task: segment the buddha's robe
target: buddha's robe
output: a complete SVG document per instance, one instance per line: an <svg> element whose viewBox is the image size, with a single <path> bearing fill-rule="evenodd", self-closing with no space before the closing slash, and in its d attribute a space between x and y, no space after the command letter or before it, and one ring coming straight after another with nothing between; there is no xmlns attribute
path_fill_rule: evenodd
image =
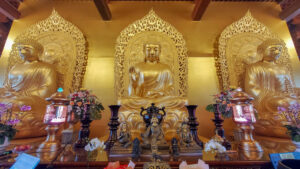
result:
<svg viewBox="0 0 300 169"><path fill-rule="evenodd" d="M286 131L282 126L281 120L278 117L278 111L277 109L279 106L288 108L287 107L291 104L298 102L298 99L295 95L293 91L293 86L291 82L291 78L289 72L285 66L281 65L271 62L267 62L261 61L249 66L246 70L245 79L245 91L254 97L254 106L258 111L259 115L259 119L256 125L255 129L256 133L260 135L280 137L287 137Z"/></svg>
<svg viewBox="0 0 300 169"><path fill-rule="evenodd" d="M26 112L22 115L18 114L21 121L17 126L18 131L16 138L34 137L43 135L45 134L43 121L43 117L46 109L46 105L50 104L44 99L50 96L54 93L57 87L57 73L51 64L35 61L34 62L17 64L9 71L8 76L5 81L3 88L0 88L0 102L13 103L17 106L13 108L13 114L20 112L18 106L25 105L29 105L32 108L30 112Z"/></svg>
<svg viewBox="0 0 300 169"><path fill-rule="evenodd" d="M131 68L129 76L130 78L129 89L128 87L129 96L121 100L121 105L131 108L140 109L141 106L150 106L151 103L154 103L159 106L164 106L171 109L174 108L182 107L186 104L186 100L180 97L176 96L174 85L174 81L172 73L168 65L161 63L142 62L137 64L132 68Z"/></svg>

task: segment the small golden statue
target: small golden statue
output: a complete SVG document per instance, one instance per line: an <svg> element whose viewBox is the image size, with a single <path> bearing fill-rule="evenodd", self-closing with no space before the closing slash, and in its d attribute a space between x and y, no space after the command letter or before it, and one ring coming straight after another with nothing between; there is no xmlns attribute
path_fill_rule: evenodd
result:
<svg viewBox="0 0 300 169"><path fill-rule="evenodd" d="M0 102L6 102L13 103L17 105L29 105L33 108L31 111L21 116L21 121L17 126L18 131L16 138L38 137L46 134L44 130L43 117L46 107L47 103L44 98L50 97L52 93L56 92L57 84L57 73L53 65L40 61L39 58L43 53L43 46L35 40L31 39L27 39L22 41L18 42L17 46L19 53L19 55L24 62L16 64L9 70L8 75L5 80L4 88L0 88Z"/></svg>
<svg viewBox="0 0 300 169"><path fill-rule="evenodd" d="M193 138L193 134L192 136L190 128L187 122L182 122L180 129L177 131L179 136L180 143L180 147L179 151L181 155L186 154L192 155L190 154L196 154L198 155L202 153L202 148L199 146L198 145Z"/></svg>
<svg viewBox="0 0 300 169"><path fill-rule="evenodd" d="M175 95L175 91L172 71L171 70L168 65L160 62L159 58L161 50L161 46L158 44L144 44L144 50L145 58L144 62L138 63L129 69L129 75L130 79L129 83L128 92L129 97L121 100L121 105L129 108L138 109L142 106L149 106L152 102L160 106L164 106L168 108L173 108L182 107L186 104L186 100Z"/></svg>
<svg viewBox="0 0 300 169"><path fill-rule="evenodd" d="M142 138L144 147L148 148L151 147L151 149L158 149L161 147L169 146L167 146L167 143L164 137L164 134L162 128L160 123L159 125L159 120L156 114L153 114L151 120L150 126L148 126L145 133L142 133ZM156 148L154 147L159 146Z"/></svg>
<svg viewBox="0 0 300 169"><path fill-rule="evenodd" d="M123 148L127 148L132 144L131 139L131 137L126 123L124 122L125 123L121 123L120 128L120 133L118 137L118 142Z"/></svg>
<svg viewBox="0 0 300 169"><path fill-rule="evenodd" d="M193 138L192 133L191 135L190 129L187 123L188 122L183 122L179 131L178 131L180 139L180 145L185 147L189 147L193 145L194 145Z"/></svg>
<svg viewBox="0 0 300 169"><path fill-rule="evenodd" d="M262 60L253 64L249 65L246 70L245 77L245 91L254 97L254 106L258 111L259 115L259 119L255 126L255 132L259 135L265 136L287 138L286 131L281 122L278 118L278 107L287 107L291 104L299 102L299 99L294 91L295 87L292 82L292 79L289 71L286 66L276 62L279 58L283 50L284 44L280 41L276 39L266 39L262 44L258 46L257 52L263 56Z"/></svg>

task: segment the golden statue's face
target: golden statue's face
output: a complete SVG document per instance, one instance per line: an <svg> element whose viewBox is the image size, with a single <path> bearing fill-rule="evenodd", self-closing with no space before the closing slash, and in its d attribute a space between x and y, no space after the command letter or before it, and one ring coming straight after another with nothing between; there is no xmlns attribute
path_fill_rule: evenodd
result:
<svg viewBox="0 0 300 169"><path fill-rule="evenodd" d="M37 52L33 46L29 45L21 45L23 44L19 45L18 44L18 48L19 54L23 60L28 61L33 61L38 60L38 56Z"/></svg>
<svg viewBox="0 0 300 169"><path fill-rule="evenodd" d="M156 117L152 117L151 122L152 126L157 126L158 124L158 119Z"/></svg>
<svg viewBox="0 0 300 169"><path fill-rule="evenodd" d="M267 47L264 52L264 60L270 61L274 61L278 59L280 56L282 52L283 47L280 45L271 45Z"/></svg>
<svg viewBox="0 0 300 169"><path fill-rule="evenodd" d="M145 44L144 49L145 54L146 58L146 61L155 62L155 61L159 61L160 49L160 45L154 44Z"/></svg>
<svg viewBox="0 0 300 169"><path fill-rule="evenodd" d="M124 123L121 127L121 131L126 132L127 130L127 124Z"/></svg>

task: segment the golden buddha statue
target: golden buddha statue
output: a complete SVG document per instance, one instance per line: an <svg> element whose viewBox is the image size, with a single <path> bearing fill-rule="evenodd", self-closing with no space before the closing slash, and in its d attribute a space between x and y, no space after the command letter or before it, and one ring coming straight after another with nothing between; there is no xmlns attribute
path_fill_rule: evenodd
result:
<svg viewBox="0 0 300 169"><path fill-rule="evenodd" d="M122 105L120 111L121 120L125 121L129 124L131 133L133 138L137 137L140 138L141 132L146 128L143 126L142 119L140 115L140 111L141 107L149 107L153 103L159 107L165 107L168 114L165 119L165 123L162 124L166 138L165 139L169 141L176 136L177 125L181 123L185 118L187 116L185 106L187 103L187 99L183 97L176 95L173 73L170 68L167 64L161 63L159 57L161 52L161 48L160 44L144 44L143 48L145 57L143 62L138 63L133 66L129 68L129 75L128 96L122 97L118 103Z"/></svg>
<svg viewBox="0 0 300 169"><path fill-rule="evenodd" d="M287 107L291 104L298 102L299 100L294 91L294 87L291 76L290 72L285 65L276 62L279 58L283 50L284 44L280 41L276 39L268 39L263 42L257 49L257 53L262 55L263 59L260 61L252 64L247 67L245 75L245 91L254 97L254 105L257 110L259 114L259 119L255 125L255 130L256 134L263 136L275 137L280 138L287 138L286 131L277 114L279 106L288 108Z"/></svg>
<svg viewBox="0 0 300 169"><path fill-rule="evenodd" d="M159 57L161 50L161 46L158 44L144 44L144 50L145 58L144 62L138 63L129 69L129 75L130 79L129 83L128 92L129 97L121 99L121 105L129 108L140 109L141 106L150 106L151 103L154 103L159 106L164 106L169 109L175 108L182 107L186 104L186 100L175 95L174 81L172 72L169 66L165 64L160 62Z"/></svg>
<svg viewBox="0 0 300 169"><path fill-rule="evenodd" d="M39 61L39 57L43 54L43 46L36 41L31 39L26 40L21 41L17 44L17 48L19 52L19 55L23 61L22 63L18 63L13 66L9 71L4 84L3 88L0 88L0 102L12 103L17 106L26 105L31 106L31 111L24 114L19 114L18 116L21 121L17 126L18 132L15 138L21 138L36 137L41 136L46 134L44 129L43 118L47 103L45 99L55 92L57 85L56 81L57 75L54 65ZM13 114L16 114L18 109L16 107L16 111L13 110Z"/></svg>

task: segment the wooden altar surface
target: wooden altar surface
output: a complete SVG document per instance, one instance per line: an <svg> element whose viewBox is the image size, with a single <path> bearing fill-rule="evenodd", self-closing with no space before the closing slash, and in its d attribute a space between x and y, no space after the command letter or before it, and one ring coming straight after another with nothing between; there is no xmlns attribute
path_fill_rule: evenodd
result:
<svg viewBox="0 0 300 169"><path fill-rule="evenodd" d="M121 164L128 164L130 157L116 158L107 158L107 156L100 158L100 161L96 161L96 157L93 155L88 156L88 152L83 149L75 149L70 145L65 146L61 148L58 152L51 152L37 153L36 150L40 142L32 144L32 149L27 152L28 154L39 157L41 160L37 168L40 169L52 168L65 169L69 168L78 169L88 168L91 169L98 169L105 168L109 161L120 161ZM218 159L211 161L204 161L212 168L224 168L228 169L241 168L263 168L261 169L273 168L269 158L268 154L264 154L259 160L244 160L237 153L229 158ZM189 164L193 164L197 163L199 157L181 157L177 159L172 159L168 162L173 169L178 169L180 162L185 160ZM4 169L8 168L14 163L15 159L18 155L17 153L14 153L0 158L0 168ZM150 162L148 161L135 161L136 169L142 169L145 162ZM7 149L11 149L12 146Z"/></svg>

